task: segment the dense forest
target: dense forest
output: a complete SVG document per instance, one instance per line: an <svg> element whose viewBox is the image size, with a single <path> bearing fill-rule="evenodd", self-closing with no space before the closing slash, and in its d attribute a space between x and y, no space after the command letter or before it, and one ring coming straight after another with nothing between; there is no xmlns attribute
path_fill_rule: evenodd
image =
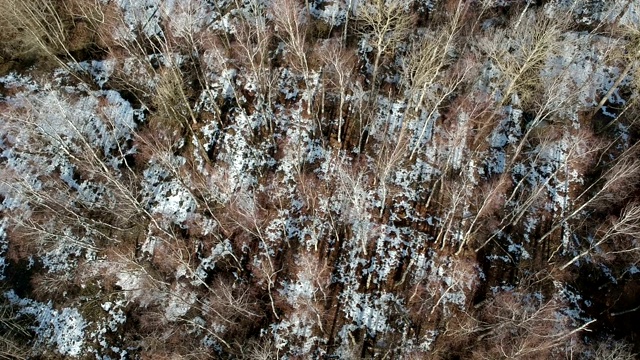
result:
<svg viewBox="0 0 640 360"><path fill-rule="evenodd" d="M640 350L640 14L638 0L0 0L0 359L565 359L632 360Z"/></svg>

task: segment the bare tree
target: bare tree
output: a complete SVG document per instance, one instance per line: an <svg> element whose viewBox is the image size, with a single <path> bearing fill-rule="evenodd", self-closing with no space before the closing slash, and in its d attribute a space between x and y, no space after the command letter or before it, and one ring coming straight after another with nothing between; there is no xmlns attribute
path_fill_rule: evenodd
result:
<svg viewBox="0 0 640 360"><path fill-rule="evenodd" d="M301 71L307 80L309 70L307 60L305 43L306 39L306 27L308 20L302 7L296 0L277 0L271 3L270 13L273 18L276 32L285 43L288 49L293 55L293 64L297 70Z"/></svg>
<svg viewBox="0 0 640 360"><path fill-rule="evenodd" d="M317 85L312 83L311 72L307 58L306 35L306 29L308 21L308 14L298 2L297 0L276 0L271 3L270 12L273 18L276 34L283 40L292 56L292 64L294 68L302 73L305 83L309 98L307 108L307 115L310 115Z"/></svg>
<svg viewBox="0 0 640 360"><path fill-rule="evenodd" d="M433 124L437 118L437 114L442 105L459 87L465 80L472 67L472 64L461 64L463 67L460 72L454 72L450 74L450 78L443 81L441 93L428 105L431 109L424 117L424 123L416 139L409 158L414 159L417 151L422 147L422 143L427 131ZM426 89L421 94L420 103L416 104L416 110L421 106Z"/></svg>
<svg viewBox="0 0 640 360"><path fill-rule="evenodd" d="M24 345L20 343L20 338L28 338L30 335L23 321L19 320L15 314L12 305L7 302L4 298L0 304L0 331L2 335L0 335L0 359L14 360L12 359L20 360L29 358L29 351Z"/></svg>
<svg viewBox="0 0 640 360"><path fill-rule="evenodd" d="M615 191L625 187L634 186L638 183L638 175L640 171L639 161L631 156L635 149L629 149L617 159L616 163L607 170L599 179L599 181L595 181L574 199L575 202L582 201L581 205L577 206L571 211L567 212L563 217L552 226L550 230L540 237L539 242L543 241L557 230L566 224L570 220L575 218L586 208L604 200L611 196L616 197L621 195ZM633 222L636 216L635 209L631 207L632 211L626 213L629 217L627 223L623 222L618 230L629 228ZM602 183L601 187L595 193L591 193L597 185ZM557 252L563 246L561 245L552 254L549 260L554 257Z"/></svg>
<svg viewBox="0 0 640 360"><path fill-rule="evenodd" d="M549 18L544 14L531 10L522 14L519 20L508 29L497 31L491 39L483 40L479 43L502 73L506 82L506 86L501 92L501 105L511 100L511 95L516 91L521 98L525 98L529 95L526 90L532 84L538 84L537 75L550 54L555 51L561 42L557 40L562 33L563 28L556 18Z"/></svg>
<svg viewBox="0 0 640 360"><path fill-rule="evenodd" d="M563 270L585 256L586 256L605 243L618 237L625 237L640 238L640 205L636 204L629 204L623 211L619 219L617 219L605 233L601 235L599 240L594 243L590 244L589 248L581 252L569 261L563 265L560 269ZM621 252L640 251L640 248L636 247L637 248L616 250L616 252Z"/></svg>
<svg viewBox="0 0 640 360"><path fill-rule="evenodd" d="M623 28L623 32L630 41L625 45L625 51L618 55L617 57L622 63L626 63L622 71L611 86L592 111L591 116L593 117L605 104L610 98L613 93L618 90L623 81L631 74L635 83L640 83L640 71L639 67L640 61L640 27L637 23L635 27L629 26ZM629 1L624 8L626 8L630 3ZM632 102L636 102L637 100L633 98Z"/></svg>
<svg viewBox="0 0 640 360"><path fill-rule="evenodd" d="M339 94L338 114L337 139L339 145L342 141L342 133L343 121L345 120L344 111L345 102L347 98L355 63L355 55L342 49L338 42L334 41L325 44L320 51L321 58L325 65L325 72L331 84L335 86L336 90Z"/></svg>
<svg viewBox="0 0 640 360"><path fill-rule="evenodd" d="M33 95L24 112L17 111L4 115L2 130L9 134L15 134L32 141L21 141L13 144L14 150L21 154L28 154L32 145L37 143L49 152L56 151L58 160L62 162L61 166L84 177L83 186L73 184L66 177L74 174L66 174L58 178L40 175L41 184L25 177L24 171L33 171L39 174L46 174L45 164L31 164L30 168L18 168L6 172L2 183L16 196L25 198L26 202L44 215L31 217L14 213L13 220L33 235L37 235L42 239L62 239L84 248L95 250L95 245L70 235L65 229L83 229L88 234L114 240L131 232L132 221L149 220L153 222L153 218L138 197L135 174L126 164L122 173L117 167L117 161L125 158L126 150L115 131L114 119L107 116L101 119L78 116L72 116L69 103L54 93L44 100ZM108 157L101 145L92 141L94 124L114 129L113 134L105 133L102 140L114 146L113 153ZM50 227L49 220L57 222L59 226ZM101 217L93 216L97 212L101 212ZM104 192L97 197L96 192ZM82 236L81 239L91 238Z"/></svg>
<svg viewBox="0 0 640 360"><path fill-rule="evenodd" d="M629 344L623 341L611 338L606 340L598 343L595 347L595 353L594 360L632 360L637 358L637 354L632 353L632 346Z"/></svg>
<svg viewBox="0 0 640 360"><path fill-rule="evenodd" d="M68 36L69 32L63 13L60 8L53 0L37 0L26 2L11 0L2 0L0 4L0 28L5 33L10 33L8 42L13 42L17 51L27 53L37 51L55 60L64 68L69 69L65 62L58 56L63 55L73 60L68 48L69 42Z"/></svg>
<svg viewBox="0 0 640 360"><path fill-rule="evenodd" d="M407 57L404 67L405 76L403 78L410 109L416 114L422 105L428 89L442 74L444 67L452 63L452 55L455 50L458 35L462 25L462 18L466 9L462 1L459 1L455 12L447 23L442 28L437 30L434 34L428 33L421 40L414 43Z"/></svg>
<svg viewBox="0 0 640 360"><path fill-rule="evenodd" d="M210 160L205 149L199 133L193 130L198 121L198 112L194 103L189 95L184 74L180 66L178 46L170 37L162 37L154 35L150 44L145 44L141 39L117 39L116 42L129 56L141 73L139 77L128 74L123 74L121 79L134 93L141 94L137 99L149 108L156 108L156 120L160 120L163 124L175 129L185 128L190 135L189 137L201 160L210 166ZM147 46L151 47L156 56L147 56ZM206 80L202 80L204 87L208 87ZM161 66L153 65L155 61L160 62ZM120 17L118 21L124 24L124 19Z"/></svg>
<svg viewBox="0 0 640 360"><path fill-rule="evenodd" d="M246 344L238 345L241 352L241 359L246 360L276 360L280 358L279 351L270 339L262 339L261 341L253 340Z"/></svg>
<svg viewBox="0 0 640 360"><path fill-rule="evenodd" d="M459 255L467 244L481 228L486 228L487 222L485 222L488 217L494 215L493 212L505 205L506 200L505 193L508 187L508 181L506 177L502 176L494 181L488 183L482 190L474 202L475 206L475 215L472 216L470 221L464 221L469 223L466 230L459 240L458 250L456 251L456 255Z"/></svg>
<svg viewBox="0 0 640 360"><path fill-rule="evenodd" d="M498 358L514 359L547 357L570 341L583 331L588 331L588 327L596 320L589 321L575 328L570 327L567 316L562 314L562 302L556 299L546 300L539 300L529 295L511 292L503 292L496 295L482 310L481 319L476 328L466 329L478 335L477 340L478 346L473 355L479 359L493 359Z"/></svg>
<svg viewBox="0 0 640 360"><path fill-rule="evenodd" d="M272 101L275 96L274 83L276 79L276 75L269 65L270 58L269 47L273 38L273 30L269 25L267 21L267 12L258 1L251 1L249 4L251 11L246 13L244 17L237 22L235 38L238 46L232 47L237 50L237 55L243 65L247 66L251 76L255 77L255 92L258 102L256 106L259 111L265 111L265 118L269 119L269 123L270 131L273 131L271 120L272 116L268 113L271 108ZM225 66L227 62L227 56L223 52L217 55L220 66Z"/></svg>
<svg viewBox="0 0 640 360"><path fill-rule="evenodd" d="M368 254L367 247L370 239L374 231L373 226L374 224L370 221L369 204L367 200L367 193L368 181L366 173L358 170L352 171L342 166L335 173L337 185L337 193L341 195L345 212L346 219L353 224L353 233L356 240L360 245L365 256Z"/></svg>
<svg viewBox="0 0 640 360"><path fill-rule="evenodd" d="M398 45L412 30L415 18L409 11L406 2L399 0L372 0L359 3L356 12L356 20L361 24L359 30L360 34L364 36L369 44L374 48L375 52L371 77L372 99L375 99L375 93L377 90L377 78L381 61L384 55L391 49Z"/></svg>

